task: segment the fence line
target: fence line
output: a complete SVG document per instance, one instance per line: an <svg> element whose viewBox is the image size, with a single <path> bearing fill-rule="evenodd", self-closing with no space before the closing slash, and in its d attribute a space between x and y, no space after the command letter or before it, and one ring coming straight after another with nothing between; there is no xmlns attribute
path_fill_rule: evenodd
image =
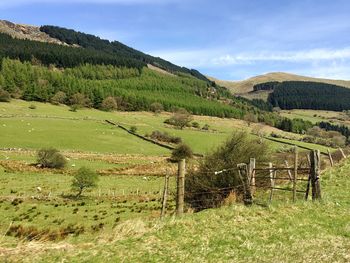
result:
<svg viewBox="0 0 350 263"><path fill-rule="evenodd" d="M301 167L302 163L299 159L298 148L295 147L293 162L293 167L290 167L287 160L284 161L285 167L274 167L272 163L269 163L268 167L256 166L258 164L254 158L250 158L249 164L240 164L236 167L227 168L217 171L213 171L203 172L206 174L210 174L214 176L222 176L222 174L229 172L237 172L240 183L232 186L221 188L212 187L203 183L202 188L206 190L192 191L187 191L182 194L177 187L176 207L181 206L181 202L183 202L184 196L191 196L191 200L188 201L192 208L204 208L220 206L220 203L225 202L225 198L221 198L223 194L227 198L231 193L235 194L238 189L243 190L243 201L247 206L257 201L255 199L258 195L258 189L261 189L263 192L270 191L268 198L269 203L273 202L274 195L274 191L278 191L291 192L293 202L297 201L297 194L304 194L303 199L308 200L310 189L312 193L312 200L319 200L322 198L320 177L321 173L321 152L318 150L312 150L307 156L307 167ZM331 153L328 149L328 158L332 167L334 164L334 160ZM339 150L343 158L346 158L344 151L340 149ZM282 172L287 173L286 176L277 174ZM180 169L177 177L179 186L179 179ZM201 196L201 199L197 199L196 196ZM183 210L179 213L177 212L178 215L182 214ZM181 173L185 174L185 170ZM196 183L200 183L200 179ZM182 183L180 187L183 188Z"/></svg>

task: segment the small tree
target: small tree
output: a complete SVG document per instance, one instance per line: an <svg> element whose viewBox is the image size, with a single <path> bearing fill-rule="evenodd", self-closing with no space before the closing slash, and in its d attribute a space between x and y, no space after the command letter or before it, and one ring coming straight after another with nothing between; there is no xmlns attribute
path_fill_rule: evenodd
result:
<svg viewBox="0 0 350 263"><path fill-rule="evenodd" d="M78 108L85 107L89 107L91 106L91 102L89 98L87 98L84 94L80 93L75 93L75 94L71 96L70 100L70 104L72 105L76 105Z"/></svg>
<svg viewBox="0 0 350 263"><path fill-rule="evenodd" d="M9 102L11 98L10 93L5 90L1 88L0 89L0 102Z"/></svg>
<svg viewBox="0 0 350 263"><path fill-rule="evenodd" d="M166 120L166 124L167 123L180 128L181 129L182 129L188 125L192 120L192 116L191 115L186 109L180 108L181 109L177 109L176 111L170 119Z"/></svg>
<svg viewBox="0 0 350 263"><path fill-rule="evenodd" d="M164 109L162 104L157 102L153 103L150 106L151 111L157 114L161 113Z"/></svg>
<svg viewBox="0 0 350 263"><path fill-rule="evenodd" d="M101 107L102 110L107 111L112 111L117 110L118 106L115 98L110 96L110 97L105 98L102 102Z"/></svg>
<svg viewBox="0 0 350 263"><path fill-rule="evenodd" d="M51 98L51 103L55 105L64 104L66 102L67 98L67 96L65 92L59 91Z"/></svg>
<svg viewBox="0 0 350 263"><path fill-rule="evenodd" d="M187 145L185 144L181 144L173 150L171 159L175 161L179 161L183 159L189 159L193 157L193 152L191 148Z"/></svg>
<svg viewBox="0 0 350 263"><path fill-rule="evenodd" d="M37 153L37 161L40 166L44 168L53 168L60 169L64 168L67 162L66 159L57 149L53 148L42 148L44 149L40 149Z"/></svg>
<svg viewBox="0 0 350 263"><path fill-rule="evenodd" d="M73 191L76 191L77 193L76 197L80 197L82 193L85 189L93 188L97 186L98 179L98 174L95 172L85 167L81 167L75 174L72 183L71 187Z"/></svg>

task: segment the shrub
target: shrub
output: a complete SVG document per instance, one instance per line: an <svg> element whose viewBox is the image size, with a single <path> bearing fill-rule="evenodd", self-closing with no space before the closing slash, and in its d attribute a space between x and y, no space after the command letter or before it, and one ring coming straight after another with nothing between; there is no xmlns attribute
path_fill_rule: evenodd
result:
<svg viewBox="0 0 350 263"><path fill-rule="evenodd" d="M192 127L194 128L198 128L196 129L200 128L200 124L197 122L192 122Z"/></svg>
<svg viewBox="0 0 350 263"><path fill-rule="evenodd" d="M220 171L227 169L237 168L237 164L242 163L248 163L250 158L256 158L257 162L265 161L269 159L269 153L270 153L268 145L264 142L260 143L255 139L249 137L247 133L243 132L235 132L226 142L204 158L200 163L198 169L189 173L186 177L185 189L186 193L185 200L196 211L220 206L229 195L231 191L228 191L227 188L233 188L237 196L242 194L241 182L236 170L227 170L220 174L215 174L216 171Z"/></svg>
<svg viewBox="0 0 350 263"><path fill-rule="evenodd" d="M71 104L69 111L73 112L77 112L77 111L79 107L77 104L73 104L72 106Z"/></svg>
<svg viewBox="0 0 350 263"><path fill-rule="evenodd" d="M70 100L70 104L73 105L77 105L75 106L79 108L84 107L89 107L91 106L91 102L89 98L87 98L84 94L80 93L75 93L75 94L71 96Z"/></svg>
<svg viewBox="0 0 350 263"><path fill-rule="evenodd" d="M102 101L101 108L102 110L107 111L112 111L117 110L118 106L118 105L115 98L110 96L106 98Z"/></svg>
<svg viewBox="0 0 350 263"><path fill-rule="evenodd" d="M72 183L71 188L72 186L72 190L77 192L77 197L81 196L82 192L86 189L93 188L97 186L98 178L99 180L97 173L85 167L81 167L75 174Z"/></svg>
<svg viewBox="0 0 350 263"><path fill-rule="evenodd" d="M131 134L132 133L136 133L137 131L138 130L136 126L131 126L130 129Z"/></svg>
<svg viewBox="0 0 350 263"><path fill-rule="evenodd" d="M33 110L37 108L36 105L32 104L27 108L32 109L33 109Z"/></svg>
<svg viewBox="0 0 350 263"><path fill-rule="evenodd" d="M62 92L63 91L58 91L51 99L51 103L55 105L64 104L66 102L67 98L67 97L66 93Z"/></svg>
<svg viewBox="0 0 350 263"><path fill-rule="evenodd" d="M209 130L210 126L207 124L205 124L202 128L202 130Z"/></svg>
<svg viewBox="0 0 350 263"><path fill-rule="evenodd" d="M182 139L179 137L172 136L170 135L166 132L157 131L153 131L151 135L150 136L152 139L168 143L171 143L178 144L182 142Z"/></svg>
<svg viewBox="0 0 350 263"><path fill-rule="evenodd" d="M161 103L155 102L156 103L152 103L150 106L150 110L155 113L159 113L163 111L164 109L163 105Z"/></svg>
<svg viewBox="0 0 350 263"><path fill-rule="evenodd" d="M1 88L0 89L0 102L9 102L11 98L10 93L5 90Z"/></svg>
<svg viewBox="0 0 350 263"><path fill-rule="evenodd" d="M59 169L64 168L67 162L65 158L57 149L51 148L43 148L38 151L37 156L37 161L39 165L44 168L55 168Z"/></svg>
<svg viewBox="0 0 350 263"><path fill-rule="evenodd" d="M171 158L172 160L177 161L184 159L188 159L192 158L193 154L193 152L191 148L187 145L186 144L182 144L173 150Z"/></svg>

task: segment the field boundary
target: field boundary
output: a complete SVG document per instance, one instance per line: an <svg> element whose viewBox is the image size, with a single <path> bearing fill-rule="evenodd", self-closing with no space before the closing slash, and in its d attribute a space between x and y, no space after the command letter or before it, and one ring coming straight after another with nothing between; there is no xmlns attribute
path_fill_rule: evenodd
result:
<svg viewBox="0 0 350 263"><path fill-rule="evenodd" d="M131 131L125 127L119 124L113 122L109 120L105 120L107 123L115 126L125 131L130 134L139 138L147 142L152 143L156 145L164 148L169 150L173 150L176 148L167 144L161 143L159 142L146 137L135 133ZM195 153L194 156L199 157L203 157L203 155L201 154Z"/></svg>

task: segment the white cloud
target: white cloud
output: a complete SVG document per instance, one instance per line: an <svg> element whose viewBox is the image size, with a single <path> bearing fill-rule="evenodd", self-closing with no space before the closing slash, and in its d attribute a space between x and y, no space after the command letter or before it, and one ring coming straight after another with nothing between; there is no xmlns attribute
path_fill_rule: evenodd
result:
<svg viewBox="0 0 350 263"><path fill-rule="evenodd" d="M295 51L280 51L244 52L236 54L232 54L223 50L216 49L194 50L163 51L150 51L150 53L173 61L182 65L206 66L215 66L244 65L253 64L259 62L302 62L329 61L337 60L341 61L350 60L350 46L342 49L318 49Z"/></svg>

